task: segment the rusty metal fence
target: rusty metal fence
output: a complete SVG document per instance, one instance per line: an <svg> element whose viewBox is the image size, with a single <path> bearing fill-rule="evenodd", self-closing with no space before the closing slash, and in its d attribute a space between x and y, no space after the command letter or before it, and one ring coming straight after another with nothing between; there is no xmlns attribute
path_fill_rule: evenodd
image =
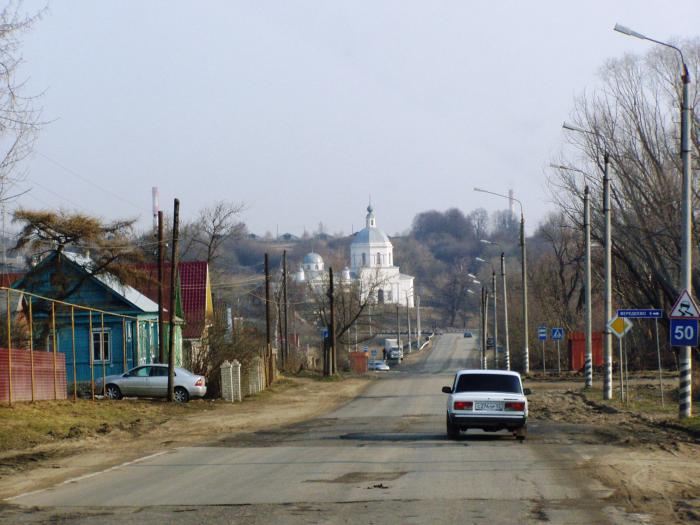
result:
<svg viewBox="0 0 700 525"><path fill-rule="evenodd" d="M4 308L5 320L0 326L0 372L0 401L5 401L10 405L16 401L48 399L67 399L67 385L72 385L72 399L77 401L79 384L89 384L90 396L94 401L96 380L106 377L110 373L123 373L143 362L150 362L157 353L158 337L158 320L132 316L59 300L7 287L0 287L0 313ZM102 395L106 394L106 381L101 381ZM30 384L26 389L27 378ZM50 373L46 373L50 365Z"/></svg>

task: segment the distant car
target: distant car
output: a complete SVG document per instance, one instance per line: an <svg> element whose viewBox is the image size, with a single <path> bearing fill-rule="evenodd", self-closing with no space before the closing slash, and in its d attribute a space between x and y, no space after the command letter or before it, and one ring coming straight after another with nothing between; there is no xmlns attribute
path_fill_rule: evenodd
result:
<svg viewBox="0 0 700 525"><path fill-rule="evenodd" d="M108 398L113 399L120 399L125 396L134 397L167 397L168 383L168 366L163 364L150 364L134 368L123 374L106 376L105 380L106 386L105 390ZM178 402L187 402L192 397L203 397L207 390L205 378L182 368L176 367L174 381L174 400ZM96 389L99 393L103 388L102 377L96 381Z"/></svg>
<svg viewBox="0 0 700 525"><path fill-rule="evenodd" d="M371 360L369 361L368 362L368 370L381 371L389 371L390 367L385 363L387 362L380 360Z"/></svg>
<svg viewBox="0 0 700 525"><path fill-rule="evenodd" d="M464 338L472 338L473 336L471 332L470 331L466 331L465 333L464 331Z"/></svg>
<svg viewBox="0 0 700 525"><path fill-rule="evenodd" d="M456 439L461 432L473 428L489 431L509 430L519 440L525 439L527 431L528 403L526 396L530 394L530 389L523 389L520 375L516 372L492 370L458 370L452 385L441 388L443 392L449 394L447 402L446 423L447 436L451 439Z"/></svg>

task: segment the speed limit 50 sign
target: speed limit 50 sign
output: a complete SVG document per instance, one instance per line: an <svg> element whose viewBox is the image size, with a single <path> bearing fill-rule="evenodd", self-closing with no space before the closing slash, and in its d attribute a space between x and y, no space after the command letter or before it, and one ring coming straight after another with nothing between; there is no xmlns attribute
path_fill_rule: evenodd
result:
<svg viewBox="0 0 700 525"><path fill-rule="evenodd" d="M672 346L690 346L694 347L698 346L698 319L670 319L670 342Z"/></svg>

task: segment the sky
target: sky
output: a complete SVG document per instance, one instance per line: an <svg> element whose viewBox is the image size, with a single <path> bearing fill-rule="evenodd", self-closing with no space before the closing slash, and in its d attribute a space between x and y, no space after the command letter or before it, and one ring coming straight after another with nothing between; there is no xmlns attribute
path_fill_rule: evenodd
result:
<svg viewBox="0 0 700 525"><path fill-rule="evenodd" d="M432 209L505 209L507 201L472 191L476 185L503 194L511 187L522 202L530 230L554 207L545 183L548 165L566 143L561 124L570 115L575 97L596 87L598 70L606 60L629 53L644 54L654 45L613 32L616 21L661 40L698 37L700 2L693 0L664 1L632 0L574 2L558 0L501 0L497 2L413 0L294 1L50 0L45 16L24 39L22 72L29 94L41 93L44 125L32 156L25 163L27 193L12 206L79 210L109 219L138 216L141 230L151 225L151 187L159 187L161 208L169 214L177 196L184 220L193 219L199 209L222 199L246 204L242 219L255 234L315 231L321 222L329 234L362 229L370 195L380 227L391 234L407 231L416 213ZM23 5L28 11L45 3L29 0Z"/></svg>

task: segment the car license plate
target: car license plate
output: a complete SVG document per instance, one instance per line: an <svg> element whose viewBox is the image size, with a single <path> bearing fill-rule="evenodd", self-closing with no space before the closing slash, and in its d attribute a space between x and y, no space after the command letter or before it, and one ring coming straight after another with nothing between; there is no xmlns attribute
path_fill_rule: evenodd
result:
<svg viewBox="0 0 700 525"><path fill-rule="evenodd" d="M482 401L474 403L474 411L503 411L503 402L493 401Z"/></svg>

